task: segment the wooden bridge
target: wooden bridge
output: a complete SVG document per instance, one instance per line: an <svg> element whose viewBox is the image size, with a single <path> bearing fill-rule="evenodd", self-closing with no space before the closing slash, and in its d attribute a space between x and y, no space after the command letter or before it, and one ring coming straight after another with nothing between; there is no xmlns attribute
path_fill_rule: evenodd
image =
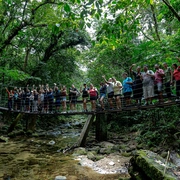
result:
<svg viewBox="0 0 180 180"><path fill-rule="evenodd" d="M175 100L172 100L172 102L159 104L160 103L156 103L152 105L142 106L144 105L138 106L133 105L129 106L124 106L120 109L113 109L106 108L106 110L102 111L97 105L97 107L96 111L82 112L82 108L81 106L79 111L73 112L67 111L66 113L58 112L51 113L37 112L17 111L13 110L9 111L7 107L4 107L0 106L0 111L7 116L12 117L14 114L15 118L10 126L8 130L8 133L12 132L14 129L19 120L20 120L24 117L26 117L26 129L29 130L34 130L36 126L36 122L37 116L55 116L84 115L88 115L88 118L84 125L79 139L77 143L77 146L85 146L86 139L92 123L93 123L95 116L96 118L96 139L100 141L102 140L106 140L107 138L107 116L113 114L120 114L124 112L131 111L129 112L133 111L136 112L144 110L156 109L161 108L161 109L170 107L175 106L180 106L180 101L176 102ZM78 101L78 105L82 105L82 101Z"/></svg>

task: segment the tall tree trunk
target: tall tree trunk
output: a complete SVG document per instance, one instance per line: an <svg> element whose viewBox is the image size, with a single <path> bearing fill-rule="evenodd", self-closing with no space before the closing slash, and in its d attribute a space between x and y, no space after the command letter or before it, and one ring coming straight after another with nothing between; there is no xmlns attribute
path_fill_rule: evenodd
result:
<svg viewBox="0 0 180 180"><path fill-rule="evenodd" d="M155 9L153 5L151 3L151 8L153 15L154 24L155 28L156 37L158 41L161 41L158 30L158 25L156 16L155 11Z"/></svg>
<svg viewBox="0 0 180 180"><path fill-rule="evenodd" d="M31 49L32 48L27 47L26 52L25 58L24 61L24 69L23 67L24 72L26 72L26 68L28 63L29 53Z"/></svg>

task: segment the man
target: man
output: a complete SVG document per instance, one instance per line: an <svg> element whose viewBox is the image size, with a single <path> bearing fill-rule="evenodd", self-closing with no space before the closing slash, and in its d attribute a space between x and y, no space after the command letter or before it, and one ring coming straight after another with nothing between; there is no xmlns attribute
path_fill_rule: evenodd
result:
<svg viewBox="0 0 180 180"><path fill-rule="evenodd" d="M69 90L69 96L70 108L70 112L75 112L76 110L77 95L78 91L74 85L73 83L71 87Z"/></svg>
<svg viewBox="0 0 180 180"><path fill-rule="evenodd" d="M163 96L162 91L163 83L164 71L161 69L160 69L158 64L155 64L155 68L156 70L154 75L155 79L155 84L157 88L158 97L159 101L159 103L163 103Z"/></svg>
<svg viewBox="0 0 180 180"><path fill-rule="evenodd" d="M124 81L123 79L123 93L126 105L127 106L129 106L131 103L131 99L132 89L132 85L133 83L131 77L128 77L128 75L125 71L123 74Z"/></svg>
<svg viewBox="0 0 180 180"><path fill-rule="evenodd" d="M143 95L145 99L145 101L146 101L144 105L149 105L150 102L151 106L153 104L152 101L152 97L154 97L154 72L152 70L148 70L148 65L144 65L143 70L144 68L144 72L142 72L142 76L143 82L142 81L143 87Z"/></svg>
<svg viewBox="0 0 180 180"><path fill-rule="evenodd" d="M172 71L170 67L169 68L166 62L163 63L164 69L164 76L165 74L164 79L165 91L167 95L168 100L164 102L167 103L171 102L171 86L170 88L172 76Z"/></svg>
<svg viewBox="0 0 180 180"><path fill-rule="evenodd" d="M112 98L113 100L114 92L113 87L114 85L112 81L112 78L109 78L108 82L105 77L106 76L102 76L102 77L106 83L107 84L107 88L108 100L110 107L110 109L113 109L113 103Z"/></svg>

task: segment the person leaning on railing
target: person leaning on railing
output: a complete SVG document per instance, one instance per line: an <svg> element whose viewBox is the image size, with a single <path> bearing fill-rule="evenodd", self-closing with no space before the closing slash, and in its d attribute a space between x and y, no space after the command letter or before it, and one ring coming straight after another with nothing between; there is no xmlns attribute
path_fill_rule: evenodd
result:
<svg viewBox="0 0 180 180"><path fill-rule="evenodd" d="M12 90L9 91L7 87L5 88L7 93L8 93L8 108L10 111L13 110L12 107L12 103L13 97L14 95Z"/></svg>
<svg viewBox="0 0 180 180"><path fill-rule="evenodd" d="M177 64L173 64L172 66L174 70L173 73L173 75L171 81L171 85L173 82L173 80L175 80L176 86L176 100L174 101L179 102L180 100L180 65L178 68Z"/></svg>

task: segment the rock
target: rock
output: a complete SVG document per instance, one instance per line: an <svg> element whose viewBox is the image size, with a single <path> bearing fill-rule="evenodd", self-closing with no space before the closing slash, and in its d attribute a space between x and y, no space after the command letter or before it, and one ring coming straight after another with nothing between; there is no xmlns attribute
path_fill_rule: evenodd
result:
<svg viewBox="0 0 180 180"><path fill-rule="evenodd" d="M64 176L57 176L56 175L55 180L65 180L68 179Z"/></svg>
<svg viewBox="0 0 180 180"><path fill-rule="evenodd" d="M167 166L166 164L166 160L157 154L150 151L142 150L138 150L135 155L131 158L130 163L131 165L128 170L129 170L129 173L133 179L138 180L142 180L146 179L151 180L175 180L179 179L174 175L174 170L176 167L174 164L170 163L169 162ZM164 175L164 171L166 165L166 172Z"/></svg>
<svg viewBox="0 0 180 180"><path fill-rule="evenodd" d="M48 145L54 145L55 143L55 141L51 140L52 141L48 142Z"/></svg>
<svg viewBox="0 0 180 180"><path fill-rule="evenodd" d="M115 163L111 161L110 163L109 161L109 165L114 166L115 164Z"/></svg>
<svg viewBox="0 0 180 180"><path fill-rule="evenodd" d="M109 142L104 141L100 143L100 145L99 143L100 147L105 148L111 148L115 145L114 144Z"/></svg>
<svg viewBox="0 0 180 180"><path fill-rule="evenodd" d="M85 148L80 147L75 149L73 154L76 155L86 155L87 153Z"/></svg>
<svg viewBox="0 0 180 180"><path fill-rule="evenodd" d="M8 142L8 138L6 137L0 136L0 142Z"/></svg>

